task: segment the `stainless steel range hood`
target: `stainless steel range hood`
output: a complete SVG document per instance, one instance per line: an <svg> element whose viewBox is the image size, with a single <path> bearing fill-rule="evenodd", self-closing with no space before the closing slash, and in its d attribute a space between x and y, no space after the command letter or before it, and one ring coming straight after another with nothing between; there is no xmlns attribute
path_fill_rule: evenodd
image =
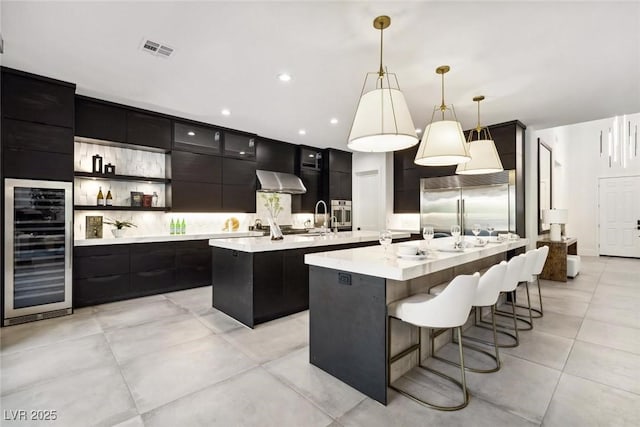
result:
<svg viewBox="0 0 640 427"><path fill-rule="evenodd" d="M261 170L256 170L256 174L260 184L258 191L293 194L303 194L307 191L300 178L293 174L269 171Z"/></svg>

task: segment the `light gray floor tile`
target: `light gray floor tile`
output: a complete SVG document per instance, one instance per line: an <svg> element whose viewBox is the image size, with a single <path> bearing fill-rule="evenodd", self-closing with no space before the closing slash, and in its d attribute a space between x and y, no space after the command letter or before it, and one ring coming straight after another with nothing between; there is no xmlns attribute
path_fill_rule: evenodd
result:
<svg viewBox="0 0 640 427"><path fill-rule="evenodd" d="M547 295L543 293L543 306L545 313L549 311L571 316L583 317L588 309L589 304L588 302L576 301L566 298L558 298Z"/></svg>
<svg viewBox="0 0 640 427"><path fill-rule="evenodd" d="M640 355L635 354L594 344L576 341L566 365L564 372L638 394L640 395Z"/></svg>
<svg viewBox="0 0 640 427"><path fill-rule="evenodd" d="M625 272L640 273L640 264L637 259L627 258L608 258L606 266L604 272Z"/></svg>
<svg viewBox="0 0 640 427"><path fill-rule="evenodd" d="M74 314L68 316L2 328L0 330L0 346L2 350L2 354L6 354L14 352L81 337L96 334L102 332L102 328L92 314Z"/></svg>
<svg viewBox="0 0 640 427"><path fill-rule="evenodd" d="M142 297L121 301L110 303L102 304L91 307L95 313L100 312L116 310L121 310L133 307L138 307L147 304L155 302L166 301L165 295L152 295L150 296Z"/></svg>
<svg viewBox="0 0 640 427"><path fill-rule="evenodd" d="M501 349L501 353L508 354L558 370L562 370L571 350L574 340L536 331L538 325L536 323L534 330L526 332L526 335L523 334L519 347Z"/></svg>
<svg viewBox="0 0 640 427"><path fill-rule="evenodd" d="M627 286L623 286L604 284L599 284L594 294L594 296L601 298L616 297L622 297L631 299L635 301L638 306L640 306L640 285L635 287Z"/></svg>
<svg viewBox="0 0 640 427"><path fill-rule="evenodd" d="M214 335L210 335L196 340L184 343L133 359L122 366L122 373L129 386L139 412L143 413L244 371L257 365L223 339Z"/></svg>
<svg viewBox="0 0 640 427"><path fill-rule="evenodd" d="M136 325L180 314L187 313L187 310L176 305L172 302L164 299L159 301L146 302L140 305L135 305L115 310L100 311L96 313L96 318L105 330Z"/></svg>
<svg viewBox="0 0 640 427"><path fill-rule="evenodd" d="M585 317L592 320L596 320L618 325L636 328L640 328L640 303L638 309L639 310L630 310L605 306L601 305L590 304L590 305Z"/></svg>
<svg viewBox="0 0 640 427"><path fill-rule="evenodd" d="M258 362L263 363L283 356L293 351L308 345L309 340L308 335L308 327L303 321L290 317L277 320L258 325L255 329L242 328L232 331L224 335L224 338L228 340L245 353Z"/></svg>
<svg viewBox="0 0 640 427"><path fill-rule="evenodd" d="M61 376L71 374L77 371L102 366L116 365L115 360L104 335L102 333L65 341L2 356L0 364L2 368L2 375L0 380L2 396L14 392L18 389L29 386Z"/></svg>
<svg viewBox="0 0 640 427"><path fill-rule="evenodd" d="M566 299L572 301L589 303L593 295L593 291L584 291L583 288L578 289L564 284L557 284L559 285L543 287L541 290L543 297L543 306L546 297L551 297L559 299ZM538 297L537 286L529 285L532 302L536 307L538 304ZM519 289L518 292L517 298L524 298L523 302L526 301L526 294L524 289Z"/></svg>
<svg viewBox="0 0 640 427"><path fill-rule="evenodd" d="M165 297L180 306L194 313L201 313L205 312L212 307L212 286L207 286L165 294Z"/></svg>
<svg viewBox="0 0 640 427"><path fill-rule="evenodd" d="M205 314L199 314L197 317L203 324L218 334L230 332L230 331L241 328L246 328L246 326L222 312L212 307L209 312Z"/></svg>
<svg viewBox="0 0 640 427"><path fill-rule="evenodd" d="M585 319L578 334L577 339L625 351L628 351L636 354L640 354L640 334L636 328L631 328L593 320Z"/></svg>
<svg viewBox="0 0 640 427"><path fill-rule="evenodd" d="M638 276L638 272L618 271L606 271L601 275L600 279L600 283L604 284L608 284L620 286L633 287L638 287L640 281Z"/></svg>
<svg viewBox="0 0 640 427"><path fill-rule="evenodd" d="M286 356L263 365L267 370L287 384L291 386L334 418L339 417L363 400L366 396L327 373L309 363L309 348L305 347Z"/></svg>
<svg viewBox="0 0 640 427"><path fill-rule="evenodd" d="M463 410L451 412L445 412L431 409L419 404L400 394L390 390L388 406L384 406L377 402L368 398L338 420L340 424L346 427L362 427L419 426L485 426L489 427L502 426L533 426L537 425L478 398L472 397L468 406Z"/></svg>
<svg viewBox="0 0 640 427"><path fill-rule="evenodd" d="M211 330L206 327L190 313L186 313L139 325L111 330L105 333L114 354L120 363L134 357L153 352L181 343L189 341L212 334Z"/></svg>
<svg viewBox="0 0 640 427"><path fill-rule="evenodd" d="M236 427L245 426L277 427L328 426L333 420L299 394L281 383L262 368L256 368L176 401L143 415L143 419L146 427L163 426L232 426Z"/></svg>
<svg viewBox="0 0 640 427"><path fill-rule="evenodd" d="M545 310L543 317L534 319L534 331L542 332L567 338L575 338L583 321L583 317L571 316Z"/></svg>
<svg viewBox="0 0 640 427"><path fill-rule="evenodd" d="M30 409L57 410L57 420L50 424L67 427L77 426L98 425L110 426L127 420L137 415L134 403L117 366L107 366L81 371L71 375L66 375L2 397L2 410ZM24 426L28 425L41 426L45 424L37 421L19 422L3 422L2 426Z"/></svg>
<svg viewBox="0 0 640 427"><path fill-rule="evenodd" d="M544 426L580 427L591 426L636 426L640 424L640 413L639 396L631 393L563 373L544 420Z"/></svg>
<svg viewBox="0 0 640 427"><path fill-rule="evenodd" d="M306 310L292 316L302 321L306 324L308 325L309 323L309 312L310 311Z"/></svg>
<svg viewBox="0 0 640 427"><path fill-rule="evenodd" d="M617 295L594 295L591 301L591 305L622 309L629 310L637 310L640 306L640 299L636 298L630 298L625 296Z"/></svg>

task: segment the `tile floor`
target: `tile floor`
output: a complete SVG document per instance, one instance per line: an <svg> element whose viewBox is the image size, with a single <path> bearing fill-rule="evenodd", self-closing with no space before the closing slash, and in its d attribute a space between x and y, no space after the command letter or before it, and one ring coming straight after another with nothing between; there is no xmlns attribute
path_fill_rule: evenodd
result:
<svg viewBox="0 0 640 427"><path fill-rule="evenodd" d="M430 410L392 391L389 406L380 405L308 363L308 313L300 313L249 330L210 306L212 288L208 287L82 309L72 316L1 329L1 425L122 426L373 426L477 425L496 426L543 425L554 426L638 426L640 421L640 260L583 257L582 274L565 284L542 281L545 317L536 320L534 330L521 333L521 347L501 350L503 368L495 374L467 374L472 400L466 409L451 413ZM436 388L444 400L449 393L445 386L415 370L398 381L416 389ZM10 421L12 411L21 410L56 410L56 422ZM484 362L471 352L465 352L467 364ZM440 354L455 357L455 346L447 345Z"/></svg>

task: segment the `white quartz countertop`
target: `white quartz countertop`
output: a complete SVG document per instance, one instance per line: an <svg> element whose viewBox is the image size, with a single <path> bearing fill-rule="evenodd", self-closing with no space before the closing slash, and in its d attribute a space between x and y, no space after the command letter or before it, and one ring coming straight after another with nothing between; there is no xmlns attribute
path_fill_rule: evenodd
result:
<svg viewBox="0 0 640 427"><path fill-rule="evenodd" d="M240 251L245 252L260 252L325 246L354 243L373 241L378 241L380 233L371 231L352 231L348 232L329 233L325 236L289 235L285 235L282 240L271 240L270 236L258 237L250 237L235 239L210 239L209 246ZM410 237L410 233L392 233L394 239L406 238Z"/></svg>
<svg viewBox="0 0 640 427"><path fill-rule="evenodd" d="M264 232L250 231L238 231L234 232L224 232L195 234L173 235L139 236L117 238L107 237L100 239L78 239L74 240L74 246L88 246L105 245L122 244L145 243L162 242L181 241L196 240L217 239L222 238L231 240L237 238L262 236Z"/></svg>
<svg viewBox="0 0 640 427"><path fill-rule="evenodd" d="M453 249L453 237L432 240L430 246L431 250L427 258L422 260L411 260L399 258L396 254L397 246L402 245L424 245L424 241L415 241L392 244L388 250L388 255L386 259L382 245L310 254L305 254L305 264L349 272L402 281L408 280L476 260L528 245L528 239L521 239L504 242L489 243L483 247L468 246L461 252L448 252L442 251ZM467 237L466 241L472 244L475 239Z"/></svg>

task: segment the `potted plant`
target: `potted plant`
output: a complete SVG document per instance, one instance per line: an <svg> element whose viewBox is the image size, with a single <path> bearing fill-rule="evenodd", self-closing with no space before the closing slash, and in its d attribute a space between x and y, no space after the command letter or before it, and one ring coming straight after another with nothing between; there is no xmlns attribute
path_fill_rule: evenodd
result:
<svg viewBox="0 0 640 427"><path fill-rule="evenodd" d="M269 221L271 238L273 240L282 240L283 236L281 231L277 223L277 218L279 214L284 208L280 205L280 199L278 194L274 193L268 193L266 194L261 194L261 198L265 201L264 206L267 210L269 214L268 223Z"/></svg>
<svg viewBox="0 0 640 427"><path fill-rule="evenodd" d="M119 238L124 235L125 228L138 227L134 223L126 220L122 221L115 219L107 219L103 223L114 226L115 227L111 230L114 237Z"/></svg>

